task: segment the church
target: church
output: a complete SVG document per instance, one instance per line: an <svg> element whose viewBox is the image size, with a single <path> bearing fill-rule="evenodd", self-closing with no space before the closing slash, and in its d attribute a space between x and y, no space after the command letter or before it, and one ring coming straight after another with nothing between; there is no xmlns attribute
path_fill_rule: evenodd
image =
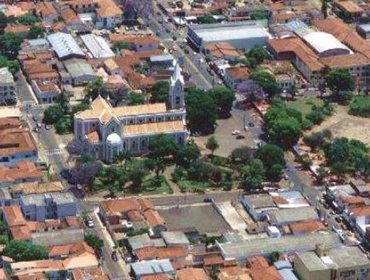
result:
<svg viewBox="0 0 370 280"><path fill-rule="evenodd" d="M130 106L112 107L109 102L100 96L93 100L89 109L75 114L74 119L74 134L76 139L81 140L85 140L89 143L91 154L97 158L109 163L114 161L115 157L124 150L139 155L148 151L149 141L150 137L161 134L165 134L170 135L179 146L185 145L188 137L188 132L186 128L186 115L184 95L184 79L182 75L180 66L176 64L170 82L169 98L167 103L158 103Z"/></svg>

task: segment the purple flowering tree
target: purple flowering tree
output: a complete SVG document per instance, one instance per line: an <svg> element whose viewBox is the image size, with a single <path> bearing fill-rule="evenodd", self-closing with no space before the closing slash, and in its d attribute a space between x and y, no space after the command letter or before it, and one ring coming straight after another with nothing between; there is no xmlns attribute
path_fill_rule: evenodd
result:
<svg viewBox="0 0 370 280"><path fill-rule="evenodd" d="M74 184L87 185L91 184L96 176L100 173L102 169L102 165L100 162L96 161L89 161L87 162L77 161L75 166L71 171L71 178L70 183Z"/></svg>
<svg viewBox="0 0 370 280"><path fill-rule="evenodd" d="M143 18L147 18L151 15L153 14L153 1L151 0L125 0L124 3L124 14L126 19L135 19L139 17Z"/></svg>
<svg viewBox="0 0 370 280"><path fill-rule="evenodd" d="M238 85L236 91L245 98L246 101L253 102L259 102L265 99L266 99L267 96L264 91L262 87L255 82L254 80L248 79Z"/></svg>

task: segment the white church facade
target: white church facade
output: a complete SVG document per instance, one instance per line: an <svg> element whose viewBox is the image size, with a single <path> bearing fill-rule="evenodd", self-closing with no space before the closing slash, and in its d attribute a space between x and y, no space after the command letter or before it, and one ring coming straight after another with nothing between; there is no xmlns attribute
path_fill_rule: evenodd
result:
<svg viewBox="0 0 370 280"><path fill-rule="evenodd" d="M186 114L184 96L184 80L181 73L181 69L177 63L170 81L170 90L168 103L159 103L130 106L112 107L109 102L100 96L93 100L89 109L75 114L74 119L74 134L76 139L81 140L87 140L91 154L97 158L107 162L112 162L118 154L124 151L128 151L134 154L142 154L148 151L149 139L153 136L161 134L171 135L178 146L182 146L186 143L188 136L188 132L186 128Z"/></svg>

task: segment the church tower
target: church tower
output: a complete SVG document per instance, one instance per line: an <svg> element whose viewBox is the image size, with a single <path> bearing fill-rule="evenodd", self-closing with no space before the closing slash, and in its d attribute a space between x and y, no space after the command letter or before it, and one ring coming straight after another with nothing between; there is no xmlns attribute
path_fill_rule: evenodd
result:
<svg viewBox="0 0 370 280"><path fill-rule="evenodd" d="M181 73L181 68L177 62L176 63L175 68L172 76L170 82L169 101L169 105L170 109L180 109L185 107L184 92L184 79Z"/></svg>

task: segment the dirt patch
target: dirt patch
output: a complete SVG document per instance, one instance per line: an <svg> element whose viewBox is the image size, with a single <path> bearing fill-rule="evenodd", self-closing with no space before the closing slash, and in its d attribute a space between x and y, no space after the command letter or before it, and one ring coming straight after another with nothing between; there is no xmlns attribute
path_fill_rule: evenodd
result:
<svg viewBox="0 0 370 280"><path fill-rule="evenodd" d="M320 126L315 126L312 132L316 132L320 131L324 129L329 129L332 133L334 137L346 137L350 139L356 139L361 141L370 146L370 122L368 118L364 118L353 116L348 114L348 109L344 106L338 106L336 109L334 114L323 122Z"/></svg>

